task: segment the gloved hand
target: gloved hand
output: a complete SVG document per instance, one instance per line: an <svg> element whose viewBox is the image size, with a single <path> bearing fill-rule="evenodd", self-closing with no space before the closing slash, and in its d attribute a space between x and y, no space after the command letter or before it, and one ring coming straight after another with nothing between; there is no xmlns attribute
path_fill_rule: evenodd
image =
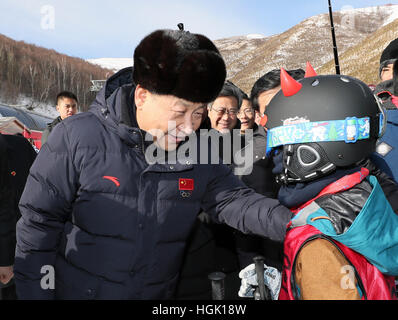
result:
<svg viewBox="0 0 398 320"><path fill-rule="evenodd" d="M239 276L242 279L240 289L238 293L239 297L253 297L255 288L258 284L257 279L255 268L255 264L251 264L240 271ZM276 268L269 267L264 264L264 280L265 286L269 288L271 295L273 301L278 299L282 281L281 274Z"/></svg>

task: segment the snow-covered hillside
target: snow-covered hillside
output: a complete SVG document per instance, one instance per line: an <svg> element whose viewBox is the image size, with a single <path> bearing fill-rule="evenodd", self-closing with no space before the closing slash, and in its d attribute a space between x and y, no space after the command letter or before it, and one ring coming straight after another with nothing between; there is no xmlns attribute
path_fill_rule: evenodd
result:
<svg viewBox="0 0 398 320"><path fill-rule="evenodd" d="M226 61L228 72L228 78L249 93L254 81L270 70L282 67L290 69L305 68L306 61L310 61L316 69L333 59L333 49L330 26L329 14L325 13L308 18L283 33L260 39L247 39L247 37L236 37L214 41ZM398 5L386 5L382 6L354 9L347 6L341 11L333 12L338 51L340 55L349 49L354 47L378 30L388 25L398 17ZM382 47L378 48L381 54Z"/></svg>
<svg viewBox="0 0 398 320"><path fill-rule="evenodd" d="M86 61L100 66L104 68L112 70L116 72L123 68L133 66L133 58L99 58L97 59L90 59L86 60Z"/></svg>

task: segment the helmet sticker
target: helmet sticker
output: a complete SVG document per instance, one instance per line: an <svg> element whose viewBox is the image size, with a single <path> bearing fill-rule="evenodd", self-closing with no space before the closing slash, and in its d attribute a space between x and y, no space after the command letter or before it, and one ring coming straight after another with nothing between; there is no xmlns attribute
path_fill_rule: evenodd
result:
<svg viewBox="0 0 398 320"><path fill-rule="evenodd" d="M315 142L321 142L344 141L347 143L355 143L357 140L370 139L370 118L368 117L360 118L350 117L343 120L322 121L316 122L304 122L281 126L270 129L267 134L267 153L271 149L282 145Z"/></svg>

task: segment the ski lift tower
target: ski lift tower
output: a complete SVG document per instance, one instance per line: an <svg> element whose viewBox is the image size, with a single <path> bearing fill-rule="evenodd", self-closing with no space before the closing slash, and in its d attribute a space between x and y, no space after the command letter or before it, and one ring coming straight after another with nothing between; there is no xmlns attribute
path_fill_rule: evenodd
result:
<svg viewBox="0 0 398 320"><path fill-rule="evenodd" d="M101 90L105 84L106 80L91 80L92 86L90 87L90 91L95 92L97 92Z"/></svg>

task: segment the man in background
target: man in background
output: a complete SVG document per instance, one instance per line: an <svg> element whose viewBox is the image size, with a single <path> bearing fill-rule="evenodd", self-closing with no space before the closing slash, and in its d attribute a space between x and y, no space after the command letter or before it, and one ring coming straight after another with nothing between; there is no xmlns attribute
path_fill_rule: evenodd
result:
<svg viewBox="0 0 398 320"><path fill-rule="evenodd" d="M281 88L280 81L280 69L274 69L261 77L255 82L251 90L250 98L252 102L252 106L256 113L255 120L256 124L260 124L260 121L264 114L267 106L274 96L278 93ZM287 70L288 74L292 76L296 80L304 78L305 71L301 69L294 70Z"/></svg>
<svg viewBox="0 0 398 320"><path fill-rule="evenodd" d="M391 80L393 77L393 65L396 60L397 60L398 56L398 38L389 43L389 45L384 49L380 58L379 76L382 82L384 81Z"/></svg>
<svg viewBox="0 0 398 320"><path fill-rule="evenodd" d="M78 100L75 94L71 92L67 91L63 91L58 94L56 98L57 103L56 108L60 115L51 123L47 124L47 128L43 132L41 140L42 145L46 142L49 135L55 126L63 120L77 113L77 106Z"/></svg>

